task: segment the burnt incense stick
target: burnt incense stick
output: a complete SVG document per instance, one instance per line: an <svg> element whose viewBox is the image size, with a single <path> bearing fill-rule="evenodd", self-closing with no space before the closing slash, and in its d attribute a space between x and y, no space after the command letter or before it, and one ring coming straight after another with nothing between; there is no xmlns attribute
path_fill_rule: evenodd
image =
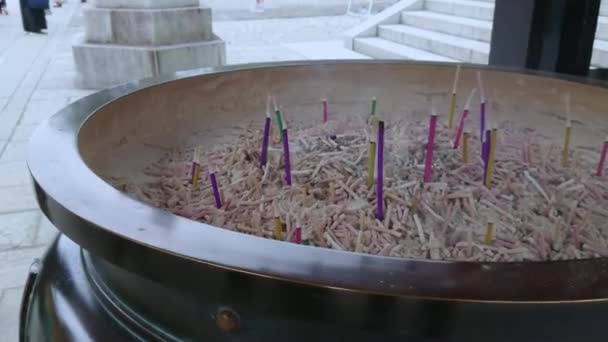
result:
<svg viewBox="0 0 608 342"><path fill-rule="evenodd" d="M270 131L271 119L270 114L268 111L266 114L263 135L262 147L260 155L260 168L262 168L266 165L267 161L268 146L269 142Z"/></svg>
<svg viewBox="0 0 608 342"><path fill-rule="evenodd" d="M429 126L429 131L427 144L425 161L424 178L424 183L428 183L432 181L432 169L434 149L437 121L437 115L434 110L430 117Z"/></svg>
<svg viewBox="0 0 608 342"><path fill-rule="evenodd" d="M290 186L292 185L292 176L291 171L290 154L289 147L288 134L288 130L286 126L282 131L282 137L284 153L285 171L285 180L287 185Z"/></svg>
<svg viewBox="0 0 608 342"><path fill-rule="evenodd" d="M380 120L378 123L378 148L377 155L378 153L377 178L377 219L383 222L384 218L384 204L383 185L384 181L383 177L383 173L384 143L384 122Z"/></svg>

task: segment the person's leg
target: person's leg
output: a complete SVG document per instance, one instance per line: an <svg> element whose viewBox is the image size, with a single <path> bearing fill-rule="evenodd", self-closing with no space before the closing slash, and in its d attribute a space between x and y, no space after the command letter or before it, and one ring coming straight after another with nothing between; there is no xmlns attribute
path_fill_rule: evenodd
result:
<svg viewBox="0 0 608 342"><path fill-rule="evenodd" d="M32 14L34 21L35 30L33 32L37 33L41 33L41 30L46 30L47 26L45 10L35 9L31 9Z"/></svg>
<svg viewBox="0 0 608 342"><path fill-rule="evenodd" d="M33 18L30 10L27 3L27 0L19 0L23 27L24 31L28 32L32 32L34 31L33 22Z"/></svg>

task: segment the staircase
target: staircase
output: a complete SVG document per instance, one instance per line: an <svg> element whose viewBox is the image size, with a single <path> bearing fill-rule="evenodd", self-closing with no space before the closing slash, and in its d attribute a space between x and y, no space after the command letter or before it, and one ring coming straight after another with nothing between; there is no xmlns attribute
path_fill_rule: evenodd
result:
<svg viewBox="0 0 608 342"><path fill-rule="evenodd" d="M379 20L374 30L368 28L349 37L347 45L356 52L378 59L400 59L451 62L462 62L488 64L494 11L494 0L422 0L408 2L412 4L399 13L397 18ZM595 67L608 67L608 1L603 1L600 10L591 64Z"/></svg>
<svg viewBox="0 0 608 342"><path fill-rule="evenodd" d="M600 7L600 14L598 20L596 31L596 35L594 43L594 47L591 61L592 67L596 67L608 68L608 1L603 0Z"/></svg>
<svg viewBox="0 0 608 342"><path fill-rule="evenodd" d="M424 0L420 10L406 10L401 13L397 24L380 24L377 29L377 36L355 38L353 42L354 51L376 58L426 60L448 62L464 61L465 62L487 64L489 55L494 6L494 1L490 0L483 1L461 0Z"/></svg>

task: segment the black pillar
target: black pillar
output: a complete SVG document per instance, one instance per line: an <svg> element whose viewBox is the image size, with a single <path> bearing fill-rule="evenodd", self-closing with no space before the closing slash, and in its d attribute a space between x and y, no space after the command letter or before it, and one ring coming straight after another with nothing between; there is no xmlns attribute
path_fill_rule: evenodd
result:
<svg viewBox="0 0 608 342"><path fill-rule="evenodd" d="M496 0L489 65L518 67L578 75L587 75L590 64L600 4L600 0Z"/></svg>

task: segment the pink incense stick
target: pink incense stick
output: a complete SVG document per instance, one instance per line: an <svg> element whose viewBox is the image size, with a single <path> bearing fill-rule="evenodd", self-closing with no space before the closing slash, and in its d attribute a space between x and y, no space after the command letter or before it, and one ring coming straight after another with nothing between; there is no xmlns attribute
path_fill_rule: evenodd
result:
<svg viewBox="0 0 608 342"><path fill-rule="evenodd" d="M326 123L328 120L328 108L327 99L323 99L322 103L323 109L323 118L322 116L323 123Z"/></svg>
<svg viewBox="0 0 608 342"><path fill-rule="evenodd" d="M214 172L210 172L210 179L215 200L216 207L219 209L222 205L220 195L219 188L217 182L216 177Z"/></svg>
<svg viewBox="0 0 608 342"><path fill-rule="evenodd" d="M377 157L377 213L377 219L381 221L384 220L383 195L383 159L384 137L384 124L383 120L378 122Z"/></svg>
<svg viewBox="0 0 608 342"><path fill-rule="evenodd" d="M297 244L301 244L302 240L301 227L296 227L294 231L293 238L293 242Z"/></svg>
<svg viewBox="0 0 608 342"><path fill-rule="evenodd" d="M465 104L465 106L461 115L457 130L455 139L454 140L453 148L456 149L459 147L462 135L463 135L464 128L466 119L469 113L470 104L473 96L476 91L475 87L471 92Z"/></svg>
<svg viewBox="0 0 608 342"><path fill-rule="evenodd" d="M267 155L268 147L270 132L271 118L269 113L267 111L265 121L263 137L262 145L262 149L260 155L260 168L262 168L266 165L267 161Z"/></svg>
<svg viewBox="0 0 608 342"><path fill-rule="evenodd" d="M465 109L461 115L461 116L457 130L456 136L454 140L453 147L454 149L458 149L464 129L464 127L465 121L469 113L469 109Z"/></svg>
<svg viewBox="0 0 608 342"><path fill-rule="evenodd" d="M608 149L608 137L607 137L603 145L603 146L599 162L596 173L596 177L597 175L599 177L603 175L603 171L605 167L606 155L607 157Z"/></svg>
<svg viewBox="0 0 608 342"><path fill-rule="evenodd" d="M293 185L292 184L291 173L290 156L289 149L288 136L288 132L286 127L285 127L282 132L282 136L284 152L285 171L286 175L285 176L286 184L289 186Z"/></svg>
<svg viewBox="0 0 608 342"><path fill-rule="evenodd" d="M432 168L434 148L434 144L436 132L437 120L437 115L434 110L430 118L429 135L427 144L427 148L425 160L424 183L429 183L432 179Z"/></svg>

